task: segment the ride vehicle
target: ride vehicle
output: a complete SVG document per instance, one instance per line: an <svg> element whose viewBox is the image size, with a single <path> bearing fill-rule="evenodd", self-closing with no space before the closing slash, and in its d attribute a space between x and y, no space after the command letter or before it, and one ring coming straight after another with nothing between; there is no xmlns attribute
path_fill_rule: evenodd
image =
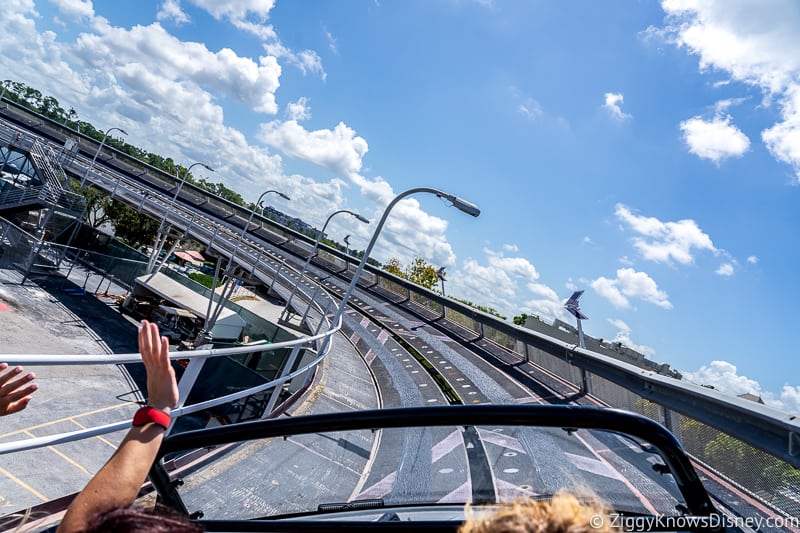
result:
<svg viewBox="0 0 800 533"><path fill-rule="evenodd" d="M560 490L596 495L612 509L608 518L627 531L721 531L719 516L694 468L674 436L662 426L641 415L613 409L567 405L503 405L481 404L351 411L279 418L175 434L165 439L149 475L161 502L200 523L208 531L440 531L455 531L464 520L466 503L477 513L494 510L498 503L521 498L547 499Z"/></svg>

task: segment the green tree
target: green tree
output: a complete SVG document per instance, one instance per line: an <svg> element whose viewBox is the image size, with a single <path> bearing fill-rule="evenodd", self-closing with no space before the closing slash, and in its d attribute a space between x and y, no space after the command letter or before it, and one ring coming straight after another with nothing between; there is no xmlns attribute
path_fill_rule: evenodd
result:
<svg viewBox="0 0 800 533"><path fill-rule="evenodd" d="M428 289L431 289L437 285L438 279L435 268L420 257L415 257L407 270L407 279L412 282Z"/></svg>
<svg viewBox="0 0 800 533"><path fill-rule="evenodd" d="M148 216L139 212L134 208L127 205L116 200L111 200L108 204L106 210L109 220L114 228L115 235L121 238L132 247L137 248L143 244L153 242L158 229L159 223Z"/></svg>
<svg viewBox="0 0 800 533"><path fill-rule="evenodd" d="M397 276L405 279L406 277L404 270L399 260L393 257L384 265L383 270Z"/></svg>
<svg viewBox="0 0 800 533"><path fill-rule="evenodd" d="M527 318L529 316L525 313L521 313L520 315L516 316L513 317L513 323L516 325L520 326L524 326Z"/></svg>
<svg viewBox="0 0 800 533"><path fill-rule="evenodd" d="M83 195L87 202L85 214L85 222L93 228L98 228L104 223L110 220L108 213L108 206L111 200L101 190L89 185L85 186L83 190L80 189L80 183L76 180L70 180L70 186L74 192Z"/></svg>

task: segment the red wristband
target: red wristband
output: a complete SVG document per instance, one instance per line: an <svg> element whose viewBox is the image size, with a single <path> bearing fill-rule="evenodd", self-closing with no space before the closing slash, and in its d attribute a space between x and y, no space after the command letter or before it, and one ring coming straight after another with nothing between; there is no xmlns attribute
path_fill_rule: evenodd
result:
<svg viewBox="0 0 800 533"><path fill-rule="evenodd" d="M136 411L133 418L132 427L143 426L148 423L154 423L166 429L169 427L171 419L170 414L164 412L149 406L145 406Z"/></svg>

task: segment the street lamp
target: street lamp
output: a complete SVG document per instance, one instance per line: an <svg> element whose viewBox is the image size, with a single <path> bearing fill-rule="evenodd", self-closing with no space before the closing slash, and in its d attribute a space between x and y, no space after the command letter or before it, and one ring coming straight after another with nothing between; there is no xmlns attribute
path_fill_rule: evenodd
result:
<svg viewBox="0 0 800 533"><path fill-rule="evenodd" d="M262 207L262 200L267 193L275 193L288 201L292 200L285 194L276 190L267 190L260 195L253 206L249 217L241 232L235 248L230 256L228 264L225 270L225 274L228 278L213 313L211 310L215 291L212 287L209 297L209 304L204 327L197 338L209 337L209 334L221 312L224 305L224 301L232 294L234 287L232 281L235 268L235 259L257 208ZM214 284L217 278L215 273Z"/></svg>
<svg viewBox="0 0 800 533"><path fill-rule="evenodd" d="M376 227L359 264L344 294L334 317L332 323L337 323L341 318L344 313L348 299L353 291L362 272L373 247L391 209L402 199L414 193L423 192L433 194L438 197L450 201L452 206L474 217L480 216L480 209L474 204L451 194L432 188L422 187L410 189L399 194L388 204L381 218ZM322 351L326 348L330 337L326 337Z"/></svg>
<svg viewBox="0 0 800 533"><path fill-rule="evenodd" d="M345 236L343 240L346 246L346 253L345 264L346 270L349 274L349 268L350 260L349 262L350 252L350 236L349 234Z"/></svg>
<svg viewBox="0 0 800 533"><path fill-rule="evenodd" d="M195 162L188 167L182 179L180 179L180 165L176 170L176 180L180 180L175 193L168 207L164 211L158 230L151 257L148 264L148 272L152 271L155 267L158 258L168 237L169 231L163 232L167 216L173 210L183 185L188 177L192 168L199 165L214 173L213 168L206 164L201 162ZM172 249L165 257L165 261L169 258L177 247L179 241L177 238Z"/></svg>
<svg viewBox="0 0 800 533"><path fill-rule="evenodd" d="M80 189L83 189L84 185L89 173L94 166L96 160L108 136L112 131L116 130L125 135L129 135L126 131L120 128L116 127L112 127L106 131L96 152L89 166L88 166L80 183Z"/></svg>
<svg viewBox="0 0 800 533"><path fill-rule="evenodd" d="M437 278L438 277L441 282L442 296L446 296L444 287L444 283L446 279L446 274L444 265L436 271Z"/></svg>
<svg viewBox="0 0 800 533"><path fill-rule="evenodd" d="M298 276L298 280L293 289L282 312L281 317L282 319L289 314L290 305L293 298L313 257L316 255L319 245L321 239L324 234L328 224L335 215L342 213L348 213L360 221L366 224L369 224L369 220L357 213L346 209L342 209L336 211L329 215L321 230L317 235L313 249L303 266ZM349 234L346 238L346 242L348 242Z"/></svg>
<svg viewBox="0 0 800 533"><path fill-rule="evenodd" d="M565 309L576 318L579 337L579 345L581 348L585 348L584 335L582 327L582 320L587 320L588 318L581 310L579 306L579 301L585 290L579 290L573 292L573 293L564 305Z"/></svg>

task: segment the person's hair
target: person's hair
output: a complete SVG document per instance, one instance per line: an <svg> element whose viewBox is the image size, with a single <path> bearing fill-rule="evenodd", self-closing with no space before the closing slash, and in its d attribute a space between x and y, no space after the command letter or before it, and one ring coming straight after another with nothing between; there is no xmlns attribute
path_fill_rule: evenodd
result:
<svg viewBox="0 0 800 533"><path fill-rule="evenodd" d="M519 499L509 503L505 503L489 514L480 514L468 507L466 520L459 529L459 533L607 533L613 531L607 509L597 498L591 498L587 503L583 503L575 496L565 492L558 492L550 501L527 499Z"/></svg>
<svg viewBox="0 0 800 533"><path fill-rule="evenodd" d="M95 516L83 533L101 533L108 532L131 533L200 533L205 530L198 524L162 505L156 505L152 510L134 506L116 508L106 511Z"/></svg>

